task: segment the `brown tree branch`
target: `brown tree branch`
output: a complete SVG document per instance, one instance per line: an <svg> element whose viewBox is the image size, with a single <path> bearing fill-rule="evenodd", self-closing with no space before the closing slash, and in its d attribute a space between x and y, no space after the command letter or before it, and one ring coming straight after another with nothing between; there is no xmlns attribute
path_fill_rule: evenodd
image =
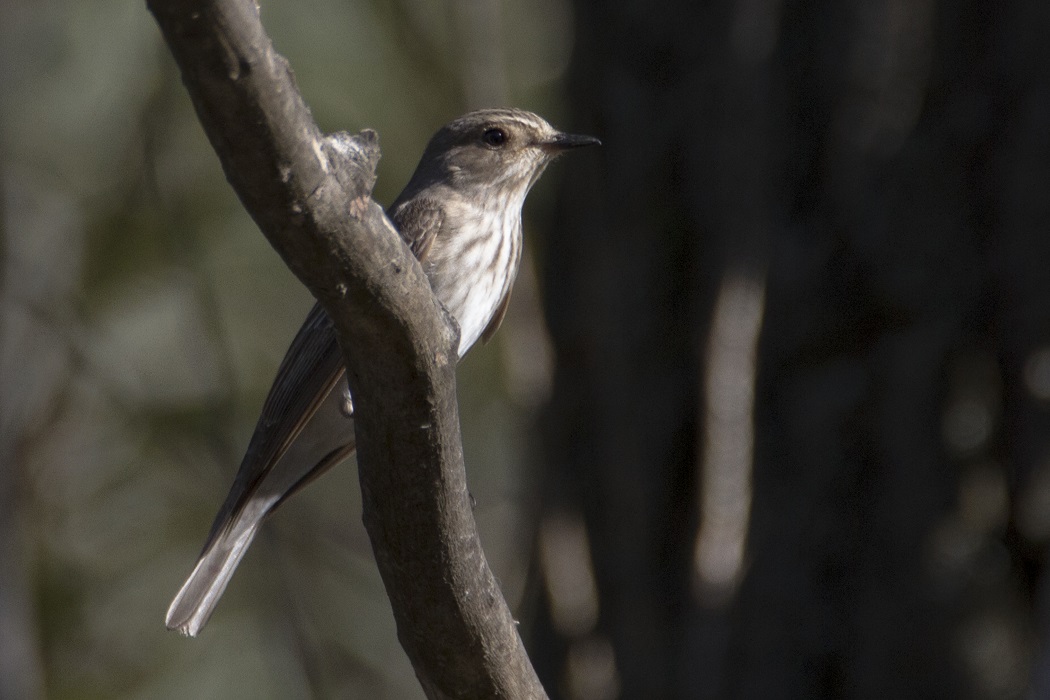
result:
<svg viewBox="0 0 1050 700"><path fill-rule="evenodd" d="M252 0L147 0L177 63L199 118L233 188L256 223L288 266L316 297L335 322L355 403L355 420L365 523L395 616L399 638L427 695L432 698L545 698L480 545L466 487L455 390L456 333L417 262L370 195L379 151L375 133L322 135L296 87L286 60L274 51Z"/></svg>

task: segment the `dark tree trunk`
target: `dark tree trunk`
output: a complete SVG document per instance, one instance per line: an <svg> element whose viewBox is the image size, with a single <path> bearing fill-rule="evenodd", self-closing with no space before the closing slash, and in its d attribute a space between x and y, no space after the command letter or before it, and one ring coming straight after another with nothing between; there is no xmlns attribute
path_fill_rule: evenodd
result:
<svg viewBox="0 0 1050 700"><path fill-rule="evenodd" d="M644 4L633 0L576 0L578 41L572 84L577 130L599 134L607 145L591 171L568 182L545 248L546 305L559 364L545 427L550 511L580 511L587 526L600 612L595 628L566 632L544 617L536 635L563 642L566 652L536 658L548 689L572 698L572 637L608 639L614 652L619 694L625 698L987 698L1022 696L1037 658L1032 612L1039 596L1050 509L1050 355L1043 356L1050 334L1050 51L1042 36L1050 21L1050 6L1020 1L995 5L855 0L837 4L746 2ZM739 483L751 484L742 577L713 596L695 583L694 543L707 524L702 489L718 402L707 399L726 377L708 376L721 294L738 277L765 293L754 378L753 457Z"/></svg>

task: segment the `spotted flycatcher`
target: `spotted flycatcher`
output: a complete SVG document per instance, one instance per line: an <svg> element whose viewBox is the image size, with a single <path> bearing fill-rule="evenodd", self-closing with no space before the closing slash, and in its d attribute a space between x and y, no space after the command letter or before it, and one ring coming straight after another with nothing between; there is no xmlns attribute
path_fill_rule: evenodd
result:
<svg viewBox="0 0 1050 700"><path fill-rule="evenodd" d="M537 115L522 110L498 109L472 112L446 125L432 137L408 185L389 209L390 218L422 264L437 297L457 321L460 329L459 357L479 339L488 340L503 320L520 260L522 245L521 209L527 193L549 163L566 149L600 143L596 138L561 133ZM354 452L353 406L345 386L343 358L330 319L316 304L286 353L230 491L213 524L197 565L171 604L165 621L168 627L194 637L205 624L264 519L297 490Z"/></svg>

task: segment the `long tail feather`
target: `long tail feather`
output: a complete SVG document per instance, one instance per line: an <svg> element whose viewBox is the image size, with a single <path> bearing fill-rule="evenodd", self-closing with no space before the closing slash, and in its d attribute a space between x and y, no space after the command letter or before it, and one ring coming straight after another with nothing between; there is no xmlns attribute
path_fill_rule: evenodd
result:
<svg viewBox="0 0 1050 700"><path fill-rule="evenodd" d="M179 591L168 610L166 618L166 628L194 638L209 619L237 567L255 536L268 509L253 508L242 512L232 526L218 535L202 555L193 571Z"/></svg>

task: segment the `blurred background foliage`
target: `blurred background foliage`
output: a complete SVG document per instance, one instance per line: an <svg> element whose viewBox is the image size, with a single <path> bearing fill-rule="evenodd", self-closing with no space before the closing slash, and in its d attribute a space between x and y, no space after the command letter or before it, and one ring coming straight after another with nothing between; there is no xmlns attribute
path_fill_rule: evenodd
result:
<svg viewBox="0 0 1050 700"><path fill-rule="evenodd" d="M484 545L552 698L1050 698L1044 563L1050 536L1050 139L1050 4L1037 0L986 3L921 0L850 0L820 4L754 0L315 0L262 2L263 20L325 131L378 128L383 148L376 199L391 202L435 127L470 108L506 104L535 110L566 129L601 136L604 148L557 163L529 198L526 261L504 329L460 366L460 400L469 477ZM352 460L289 502L261 534L200 640L186 641L163 630L163 612L189 569L235 470L274 371L311 302L238 206L199 127L173 65L143 4L114 0L3 0L0 24L0 698L421 698L400 646L361 522Z"/></svg>
<svg viewBox="0 0 1050 700"><path fill-rule="evenodd" d="M352 460L283 510L245 562L207 634L193 643L163 630L163 611L190 568L239 460L277 365L310 304L309 296L268 247L227 186L145 4L115 0L3 2L0 23L3 225L0 477L0 698L209 697L213 698L422 697L395 635L392 618L360 520L358 485ZM566 68L571 47L571 11L563 0L536 2L263 2L263 19L279 50L288 57L315 117L326 131L377 128L384 147L376 198L387 204L404 185L434 128L474 106L514 103L558 117L556 85ZM544 389L544 358L534 283L520 298L511 333L542 346L508 354L502 340L480 349L462 365L460 393L472 487L490 559L512 602L521 600L532 542L524 515L532 490L524 447L529 418Z"/></svg>

